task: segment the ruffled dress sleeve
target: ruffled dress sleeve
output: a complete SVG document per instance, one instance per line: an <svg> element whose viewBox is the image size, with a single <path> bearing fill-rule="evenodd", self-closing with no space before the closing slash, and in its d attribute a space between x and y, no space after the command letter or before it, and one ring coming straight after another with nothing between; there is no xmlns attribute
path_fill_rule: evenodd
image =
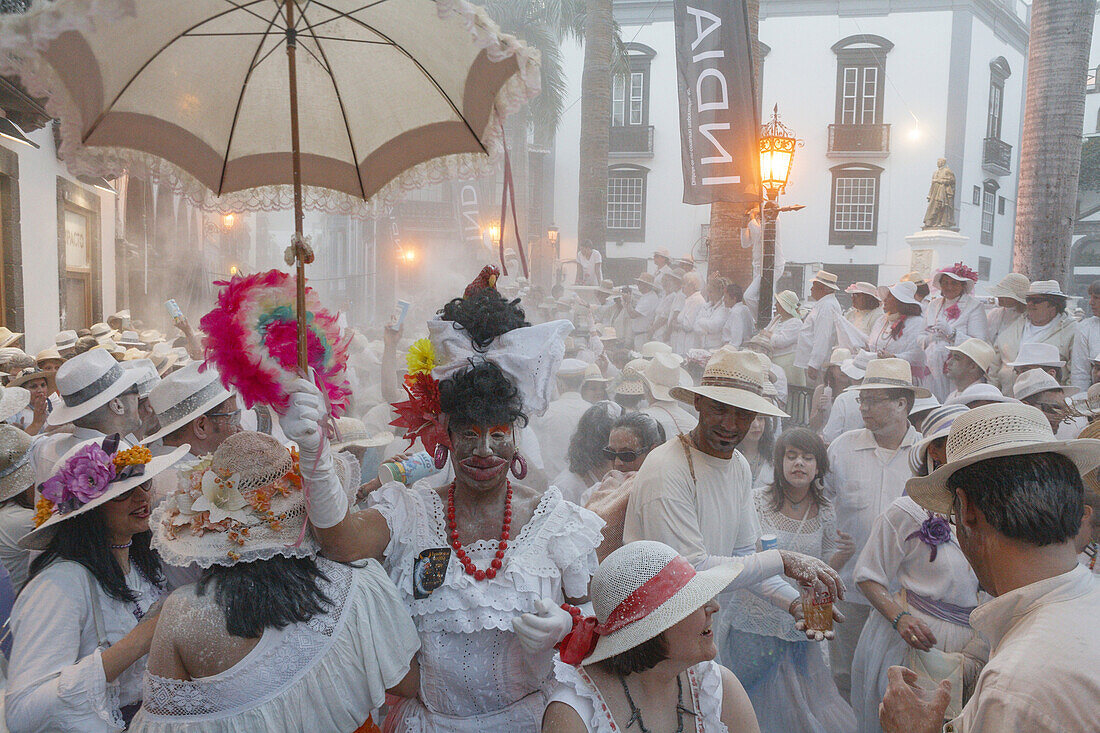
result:
<svg viewBox="0 0 1100 733"><path fill-rule="evenodd" d="M86 733L122 730L124 726L120 710L119 683L106 680L100 649L96 648L91 611L87 592L98 592L91 588L82 568L74 563L59 562L45 570L28 584L18 598L12 613L13 645L5 701L6 724L13 733L40 731L80 731Z"/></svg>
<svg viewBox="0 0 1100 733"><path fill-rule="evenodd" d="M689 678L692 682L692 689L694 697L695 709L702 720L702 730L706 733L730 733L728 727L721 721L723 690L721 668L716 661L708 661L699 664L689 669Z"/></svg>

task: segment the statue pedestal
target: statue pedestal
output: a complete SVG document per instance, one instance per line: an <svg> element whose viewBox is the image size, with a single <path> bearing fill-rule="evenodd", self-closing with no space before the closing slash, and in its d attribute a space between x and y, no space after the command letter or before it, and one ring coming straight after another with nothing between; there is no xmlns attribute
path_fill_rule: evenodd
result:
<svg viewBox="0 0 1100 733"><path fill-rule="evenodd" d="M911 252L910 263L910 270L918 272L929 279L932 273L941 268L949 265L961 258L963 248L969 241L969 237L952 230L940 229L930 229L919 231L905 238Z"/></svg>

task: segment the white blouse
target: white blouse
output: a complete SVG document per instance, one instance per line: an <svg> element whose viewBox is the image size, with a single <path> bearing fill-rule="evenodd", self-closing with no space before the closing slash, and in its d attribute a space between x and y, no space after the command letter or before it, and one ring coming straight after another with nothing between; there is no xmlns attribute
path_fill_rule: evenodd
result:
<svg viewBox="0 0 1100 733"><path fill-rule="evenodd" d="M19 593L28 576L30 551L19 546L18 543L21 538L34 529L34 510L23 507L12 502L0 509L0 560L9 574L15 594Z"/></svg>
<svg viewBox="0 0 1100 733"><path fill-rule="evenodd" d="M363 567L353 567L318 558L318 565L328 578L323 590L334 606L307 622L264 631L259 643L236 665L216 675L188 681L168 679L146 673L144 684L144 704L130 727L131 732L164 733L201 730L205 733L292 733L303 730L324 731L354 731L385 701L385 691L402 681L419 646L415 627L394 585L378 562L369 559Z"/></svg>
<svg viewBox="0 0 1100 733"><path fill-rule="evenodd" d="M773 360L777 358L793 353L803 324L799 318L789 318L785 320L773 321L768 328L771 335L771 356Z"/></svg>
<svg viewBox="0 0 1100 733"><path fill-rule="evenodd" d="M881 351L909 362L913 368L914 377L919 377L924 365L924 350L921 344L921 339L924 334L926 324L921 316L910 316L906 318L900 334L896 339L891 332L896 322L890 315L884 314L876 320L869 333L868 349L875 354Z"/></svg>
<svg viewBox="0 0 1100 733"><path fill-rule="evenodd" d="M560 702L572 708L578 715L590 733L620 733L628 729L619 725L612 716L601 693L584 668L568 665L555 657L554 664L554 673L557 683L549 702ZM723 690L720 666L713 660L690 667L687 672L694 716L684 715L685 730L693 730L697 733L729 733L729 728L721 721Z"/></svg>
<svg viewBox="0 0 1100 733"><path fill-rule="evenodd" d="M116 643L137 626L138 621L165 593L141 575L134 563L126 579L127 586L138 594L137 603L125 603L109 597L84 567L72 561L56 561L30 581L19 596L12 611L13 646L5 702L7 727L14 733L38 731L78 731L82 733L119 730L124 728L120 708L140 702L147 658L143 657L121 673L112 683L106 680L92 607L92 593L98 598L105 637L110 644Z"/></svg>
<svg viewBox="0 0 1100 733"><path fill-rule="evenodd" d="M384 564L417 625L422 647L419 656L421 682L419 699L405 704L399 715L398 729L485 733L490 730L539 731L551 674L551 652L535 657L525 651L512 630L512 620L523 613L536 612L537 601L548 597L556 603L585 596L597 562L595 550L601 542L603 521L595 514L563 499L560 491L552 486L544 493L530 521L509 542L500 572L492 579L479 581L468 575L449 548L445 505L438 494L422 481L410 487L390 482L371 494L368 502L384 516L392 533ZM427 550L441 550L446 559L434 590L425 590L425 563L417 561ZM481 540L464 548L479 568L487 567L498 549L498 540Z"/></svg>

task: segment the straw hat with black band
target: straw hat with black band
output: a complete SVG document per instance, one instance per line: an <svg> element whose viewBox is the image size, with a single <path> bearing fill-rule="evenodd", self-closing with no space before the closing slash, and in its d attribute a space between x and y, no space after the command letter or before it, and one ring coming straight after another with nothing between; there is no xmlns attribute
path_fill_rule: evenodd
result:
<svg viewBox="0 0 1100 733"><path fill-rule="evenodd" d="M847 388L852 391L895 389L904 389L912 392L915 399L931 396L931 392L926 388L914 385L912 377L911 366L907 361L894 357L882 359L873 359L868 363L865 374L861 383Z"/></svg>
<svg viewBox="0 0 1100 733"><path fill-rule="evenodd" d="M764 384L767 379L757 354L747 351L736 351L724 347L716 352L707 363L699 387L677 386L668 391L672 398L693 406L695 396L702 396L730 406L768 416L790 417L777 407L764 396Z"/></svg>
<svg viewBox="0 0 1100 733"><path fill-rule="evenodd" d="M1055 453L1069 458L1083 476L1100 466L1100 440L1080 439L1065 441L1056 440L1046 417L1038 408L1018 403L992 404L972 409L955 419L948 434L946 448L947 462L927 476L910 478L906 484L906 493L925 509L948 516L953 512L954 492L947 487L947 479L960 469L982 461L1004 456Z"/></svg>
<svg viewBox="0 0 1100 733"><path fill-rule="evenodd" d="M7 382L7 387L23 387L28 383L37 379L45 380L48 385L48 374L36 367L25 369L14 375Z"/></svg>
<svg viewBox="0 0 1100 733"><path fill-rule="evenodd" d="M70 359L57 370L55 379L61 403L53 409L47 419L47 425L62 425L86 416L127 391L136 387L137 373L123 369L109 352L102 349L92 349Z"/></svg>
<svg viewBox="0 0 1100 733"><path fill-rule="evenodd" d="M70 352L75 348L78 336L75 330L66 330L59 333L55 336L55 346L59 353L63 354L68 351Z"/></svg>

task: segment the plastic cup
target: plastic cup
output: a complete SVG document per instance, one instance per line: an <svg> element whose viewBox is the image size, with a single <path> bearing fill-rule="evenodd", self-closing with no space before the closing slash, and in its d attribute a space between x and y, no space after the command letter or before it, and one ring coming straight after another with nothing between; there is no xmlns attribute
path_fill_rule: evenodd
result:
<svg viewBox="0 0 1100 733"><path fill-rule="evenodd" d="M812 586L801 586L800 590L804 617L807 630L829 632L833 631L833 599L827 588L822 584L816 583Z"/></svg>
<svg viewBox="0 0 1100 733"><path fill-rule="evenodd" d="M437 472L432 456L425 451L421 451L400 462L385 462L380 465L378 471L379 480L383 483L394 481L410 485Z"/></svg>

